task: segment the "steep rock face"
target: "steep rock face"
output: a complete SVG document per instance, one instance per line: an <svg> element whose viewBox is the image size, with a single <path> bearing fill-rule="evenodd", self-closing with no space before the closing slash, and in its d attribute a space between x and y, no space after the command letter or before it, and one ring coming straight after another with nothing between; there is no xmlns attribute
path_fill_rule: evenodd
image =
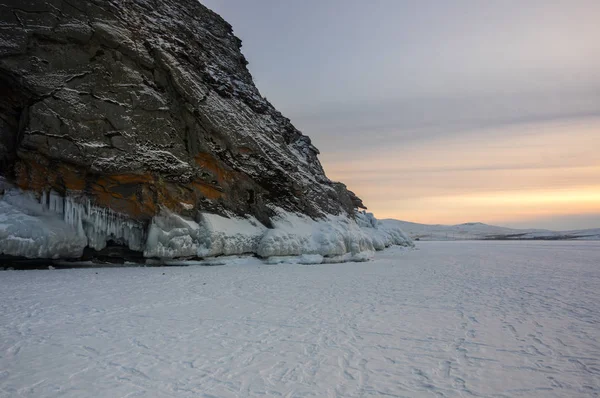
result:
<svg viewBox="0 0 600 398"><path fill-rule="evenodd" d="M21 189L35 192L40 197L50 190L61 195L78 196L137 221L147 223L163 206L177 213L193 217L199 211L222 213L251 214L268 226L273 206L315 217L331 214L352 214L354 207L362 207L361 201L342 184L330 182L317 159L318 150L258 92L246 67L247 62L240 51L241 41L233 35L231 25L195 0L0 0L0 173L16 183Z"/></svg>

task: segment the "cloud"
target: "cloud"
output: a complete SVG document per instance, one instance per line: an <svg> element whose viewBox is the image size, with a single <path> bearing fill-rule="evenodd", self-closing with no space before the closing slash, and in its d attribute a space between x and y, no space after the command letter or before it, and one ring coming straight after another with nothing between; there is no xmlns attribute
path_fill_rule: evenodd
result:
<svg viewBox="0 0 600 398"><path fill-rule="evenodd" d="M329 176L346 182L377 215L435 222L498 221L537 216L551 208L533 193L587 188L600 181L599 163L600 133L600 32L598 0L559 1L531 0L425 2L421 0L340 0L285 2L274 0L201 0L228 20L244 43L243 50L260 91L321 149L321 159ZM541 207L529 206L526 211L506 203L476 202L483 195L537 198ZM563 204L552 208L556 215L577 213Z"/></svg>
<svg viewBox="0 0 600 398"><path fill-rule="evenodd" d="M453 137L471 131L476 131L482 136L492 132L494 128L535 123L543 123L600 116L600 91L587 91L558 95L531 95L464 98L420 98L401 100L388 100L384 102L357 104L342 102L338 104L332 104L302 113L290 111L289 116L300 129L311 136L317 145L325 152L334 152L347 150L356 152L371 148L385 147L393 143L409 145L415 142L426 142L442 137Z"/></svg>
<svg viewBox="0 0 600 398"><path fill-rule="evenodd" d="M352 157L347 152L323 154L323 162L326 170L332 178L342 180L364 200L371 210L381 217L390 217L428 223L457 223L470 221L499 222L520 217L527 218L578 212L585 213L600 212L600 159L598 152L600 145L600 118L579 119L505 126L491 129L470 131L451 137L443 136L404 146L401 142L389 143L386 148L368 148Z"/></svg>

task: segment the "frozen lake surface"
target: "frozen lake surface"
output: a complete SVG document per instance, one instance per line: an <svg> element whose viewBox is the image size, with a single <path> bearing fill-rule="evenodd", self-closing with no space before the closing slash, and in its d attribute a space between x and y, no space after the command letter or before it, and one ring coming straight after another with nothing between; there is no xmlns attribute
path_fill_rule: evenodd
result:
<svg viewBox="0 0 600 398"><path fill-rule="evenodd" d="M230 265L208 267L128 268L0 272L0 397L243 397L247 396L320 397L390 396L395 397L591 397L600 396L600 242L462 242L420 242L417 250L394 248L378 254L375 261L364 263L305 265L260 265L253 259L241 259Z"/></svg>

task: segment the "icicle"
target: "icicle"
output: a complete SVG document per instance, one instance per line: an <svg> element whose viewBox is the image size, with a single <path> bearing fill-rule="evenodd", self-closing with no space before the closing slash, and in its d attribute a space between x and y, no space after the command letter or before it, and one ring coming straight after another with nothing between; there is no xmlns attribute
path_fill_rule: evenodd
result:
<svg viewBox="0 0 600 398"><path fill-rule="evenodd" d="M47 199L48 206L48 210L55 213L62 214L64 213L64 203L65 199L56 192L52 190L51 190Z"/></svg>
<svg viewBox="0 0 600 398"><path fill-rule="evenodd" d="M44 211L48 210L48 204L47 206L48 200L47 192L43 190L42 195L40 201L42 211Z"/></svg>
<svg viewBox="0 0 600 398"><path fill-rule="evenodd" d="M42 210L62 215L64 222L75 229L77 236L87 239L89 247L98 250L103 249L109 240L127 244L131 250L143 250L144 245L145 233L143 226L139 223L129 219L124 216L109 209L93 205L89 199L81 202L70 196L63 197L53 190L49 193L43 192L41 199Z"/></svg>

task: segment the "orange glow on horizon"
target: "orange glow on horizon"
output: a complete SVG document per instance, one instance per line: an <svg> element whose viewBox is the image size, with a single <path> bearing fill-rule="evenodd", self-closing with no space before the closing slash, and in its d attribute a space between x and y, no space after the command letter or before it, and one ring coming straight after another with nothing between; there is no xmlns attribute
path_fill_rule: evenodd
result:
<svg viewBox="0 0 600 398"><path fill-rule="evenodd" d="M356 156L337 153L325 158L323 162L330 177L342 181L361 198L369 209L379 218L392 218L428 224L454 224L477 221L491 223L499 223L574 215L600 215L600 119L593 119L500 128L480 135L470 132L449 138L385 147L376 151L364 151Z"/></svg>
<svg viewBox="0 0 600 398"><path fill-rule="evenodd" d="M381 211L376 214L381 218L396 218L416 222L431 224L455 224L470 221L497 222L513 221L517 219L526 220L533 220L544 217L579 214L600 214L600 186L595 186L553 191L543 190L535 191L474 193L465 195L422 198L414 200L406 199L396 203L399 208L405 208L403 214L399 215L393 205L390 209L383 205Z"/></svg>

